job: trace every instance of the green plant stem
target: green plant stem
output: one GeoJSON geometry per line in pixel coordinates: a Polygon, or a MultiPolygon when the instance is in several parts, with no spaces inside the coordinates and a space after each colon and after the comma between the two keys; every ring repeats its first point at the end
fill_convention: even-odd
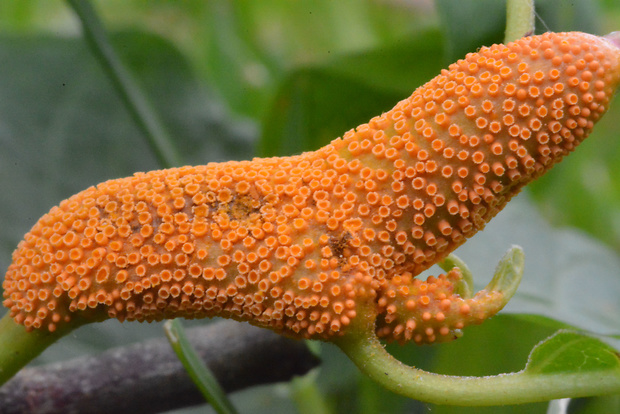
{"type": "Polygon", "coordinates": [[[145,136],[150,147],[161,166],[165,168],[183,165],[182,160],[158,116],[141,90],[114,50],[102,24],[90,2],[86,0],[66,0],[78,16],[82,24],[85,39],[113,84],[134,121],[145,136]]]}
{"type": "Polygon", "coordinates": [[[373,332],[366,332],[365,334],[346,336],[335,342],[358,367],[361,371],[380,384],[395,393],[414,399],[430,403],[466,406],[484,406],[529,403],[561,398],[573,398],[616,393],[620,392],[620,377],[616,371],[611,371],[607,374],[599,372],[587,373],[557,373],[546,375],[529,375],[525,370],[515,373],[481,377],[462,377],[436,374],[405,365],[393,357],[386,351],[373,332]]]}
{"type": "Polygon", "coordinates": [[[215,376],[198,355],[188,339],[181,324],[178,319],[165,321],[164,328],[167,337],[174,351],[186,370],[205,398],[211,405],[218,414],[237,414],[236,410],[219,384],[215,376]]]}
{"type": "MultiPolygon", "coordinates": [[[[567,352],[567,342],[562,342],[568,335],[554,337],[538,345],[530,355],[530,359],[524,370],[514,373],[482,377],[467,377],[440,375],[403,364],[387,352],[376,336],[374,322],[376,317],[374,303],[359,304],[357,317],[345,336],[333,340],[362,372],[389,390],[406,397],[430,403],[469,406],[484,406],[529,403],[561,398],[569,398],[616,393],[620,393],[620,366],[615,355],[606,350],[601,352],[584,338],[578,337],[578,344],[585,348],[576,351],[585,362],[592,358],[599,363],[589,365],[581,364],[581,373],[558,367],[573,355],[560,355],[567,352]]],[[[484,290],[488,292],[497,292],[503,295],[502,308],[514,294],[524,271],[524,252],[517,246],[512,246],[500,261],[492,279],[484,290]]],[[[452,257],[444,263],[448,268],[454,265],[467,268],[458,258],[452,257]]]]}
{"type": "Polygon", "coordinates": [[[15,322],[7,313],[0,320],[0,385],[5,383],[23,367],[36,357],[49,346],[60,338],[68,333],[76,327],[75,324],[71,324],[71,328],[67,328],[52,333],[43,329],[36,329],[28,333],[24,326],[15,322]]]}
{"type": "Polygon", "coordinates": [[[505,36],[505,43],[511,42],[523,37],[534,33],[535,25],[535,13],[534,0],[507,0],[507,18],[505,36]]]}

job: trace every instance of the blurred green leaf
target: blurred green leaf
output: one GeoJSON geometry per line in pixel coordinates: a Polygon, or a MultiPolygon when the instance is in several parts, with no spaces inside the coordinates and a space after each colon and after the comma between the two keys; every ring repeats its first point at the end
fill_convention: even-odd
{"type": "Polygon", "coordinates": [[[386,48],[343,56],[321,66],[300,69],[291,73],[279,90],[264,122],[258,153],[263,156],[288,155],[317,149],[350,129],[391,108],[400,100],[410,95],[413,90],[433,77],[441,66],[441,58],[435,51],[442,46],[441,37],[437,31],[430,30],[386,48]],[[402,68],[412,68],[406,72],[402,68]]]}
{"type": "Polygon", "coordinates": [[[216,377],[210,369],[201,358],[189,340],[181,323],[177,318],[173,320],[167,320],[164,324],[164,330],[170,344],[178,358],[181,362],[194,383],[198,388],[204,397],[218,414],[236,414],[237,412],[227,395],[221,387],[216,377]]]}
{"type": "Polygon", "coordinates": [[[274,92],[281,87],[281,79],[297,69],[320,66],[337,56],[364,51],[397,42],[433,21],[430,4],[423,2],[378,2],[374,0],[308,0],[301,2],[290,2],[278,0],[244,1],[215,0],[206,3],[207,11],[202,15],[203,21],[201,36],[207,40],[199,51],[200,64],[208,78],[235,111],[255,117],[264,117],[274,92]]]}
{"type": "Polygon", "coordinates": [[[388,109],[395,101],[393,94],[382,93],[368,85],[320,70],[302,69],[291,75],[288,81],[284,83],[282,91],[277,95],[269,116],[265,121],[259,148],[259,156],[270,156],[287,154],[291,155],[319,148],[337,137],[333,132],[338,130],[340,135],[352,125],[357,125],[377,113],[388,109]]]}
{"type": "Polygon", "coordinates": [[[489,0],[461,0],[457,2],[450,0],[437,0],[436,4],[438,13],[441,19],[443,29],[446,39],[445,59],[449,62],[453,62],[464,57],[468,53],[474,51],[483,45],[489,45],[503,42],[506,18],[506,8],[505,1],[489,0]]]}
{"type": "Polygon", "coordinates": [[[571,400],[568,409],[568,414],[591,414],[612,413],[616,413],[620,412],[620,395],[610,395],[612,396],[607,396],[595,398],[583,398],[571,400]]]}
{"type": "Polygon", "coordinates": [[[426,28],[385,46],[339,56],[327,62],[323,66],[325,71],[343,76],[355,81],[369,85],[379,90],[396,94],[402,99],[409,96],[416,88],[430,80],[439,73],[445,64],[438,52],[444,48],[444,38],[441,32],[435,28],[426,28]]]}
{"type": "Polygon", "coordinates": [[[536,33],[543,33],[547,31],[561,32],[562,31],[580,31],[597,34],[600,24],[600,2],[588,0],[536,0],[536,12],[539,14],[536,22],[536,33]]]}
{"type": "Polygon", "coordinates": [[[329,406],[325,400],[324,395],[319,389],[316,381],[318,373],[318,368],[301,377],[293,378],[289,386],[291,397],[295,402],[298,414],[329,414],[333,413],[329,406]]]}

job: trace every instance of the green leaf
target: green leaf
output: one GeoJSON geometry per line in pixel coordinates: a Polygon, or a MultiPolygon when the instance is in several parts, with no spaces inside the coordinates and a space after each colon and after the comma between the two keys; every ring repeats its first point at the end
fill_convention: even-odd
{"type": "Polygon", "coordinates": [[[536,22],[537,29],[536,32],[541,33],[548,31],[553,31],[557,32],[566,31],[580,31],[597,34],[600,29],[600,24],[601,16],[599,3],[588,0],[536,0],[536,10],[539,17],[536,22]]]}
{"type": "Polygon", "coordinates": [[[598,339],[576,331],[560,331],[536,346],[532,351],[525,369],[525,373],[533,375],[542,375],[564,373],[579,373],[607,371],[616,371],[616,375],[620,376],[620,362],[618,352],[598,339]]]}
{"type": "Polygon", "coordinates": [[[218,414],[235,414],[237,412],[220,385],[213,373],[200,357],[190,342],[186,335],[183,327],[177,318],[174,320],[169,320],[164,323],[164,330],[173,350],[200,391],[218,414]]]}
{"type": "Polygon", "coordinates": [[[368,120],[372,115],[388,109],[396,100],[393,94],[383,93],[368,85],[317,69],[302,69],[291,75],[276,98],[270,114],[265,122],[259,149],[260,156],[290,155],[316,149],[328,143],[355,125],[368,120]]]}
{"type": "Polygon", "coordinates": [[[341,55],[325,63],[322,67],[331,73],[338,74],[374,87],[380,90],[397,94],[407,98],[419,86],[429,81],[438,74],[445,64],[438,51],[444,48],[444,38],[441,32],[432,26],[410,34],[405,37],[387,45],[360,52],[341,55]]]}
{"type": "Polygon", "coordinates": [[[568,413],[573,414],[591,414],[614,413],[620,412],[620,395],[612,395],[608,396],[604,396],[596,398],[583,398],[571,400],[568,409],[568,413]]]}
{"type": "Polygon", "coordinates": [[[453,62],[464,57],[468,53],[474,51],[482,45],[489,45],[503,42],[506,20],[506,8],[505,1],[489,0],[462,0],[458,1],[446,0],[437,0],[436,4],[438,13],[440,17],[446,41],[445,59],[449,62],[453,62]]]}
{"type": "Polygon", "coordinates": [[[322,66],[337,56],[376,49],[401,41],[407,36],[434,21],[429,5],[421,3],[378,2],[374,0],[308,0],[301,2],[292,2],[276,0],[243,1],[214,0],[206,2],[193,37],[201,67],[219,93],[235,111],[255,117],[265,117],[275,89],[280,87],[282,78],[290,74],[291,69],[322,66]]]}
{"type": "Polygon", "coordinates": [[[436,31],[431,30],[387,48],[344,56],[322,66],[299,69],[291,73],[283,83],[277,94],[265,120],[259,147],[259,154],[263,156],[290,155],[316,149],[328,143],[348,130],[391,108],[400,100],[410,95],[415,88],[429,80],[438,72],[441,65],[439,56],[435,51],[441,47],[441,38],[436,31]],[[409,71],[402,71],[408,67],[413,68],[409,71]]]}

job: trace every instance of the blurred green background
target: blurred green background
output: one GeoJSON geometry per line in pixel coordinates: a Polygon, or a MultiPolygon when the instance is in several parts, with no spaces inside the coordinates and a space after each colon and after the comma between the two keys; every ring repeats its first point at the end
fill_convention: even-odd
{"type": "MultiPolygon", "coordinates": [[[[319,148],[345,131],[386,110],[453,61],[482,46],[502,41],[505,24],[504,0],[268,0],[150,1],[104,0],[94,2],[122,58],[162,118],[186,164],[265,156],[288,155],[319,148]]],[[[481,233],[456,252],[473,268],[479,288],[489,279],[499,258],[512,243],[525,247],[527,266],[522,287],[506,312],[483,325],[469,329],[460,341],[435,347],[390,346],[391,351],[405,361],[436,372],[464,375],[483,375],[522,369],[533,346],[566,323],[601,334],[620,334],[620,126],[619,99],[578,151],[523,193],[481,233]]],[[[62,199],[102,181],[160,167],[81,37],[80,25],[65,2],[57,0],[1,0],[0,13],[0,270],[8,267],[12,250],[37,219],[62,199]]],[[[316,381],[333,413],[547,413],[548,404],[470,409],[425,405],[397,397],[375,386],[332,346],[322,346],[323,364],[316,381]]],[[[538,0],[537,32],[579,30],[601,35],[620,28],[620,3],[616,0],[538,0]]],[[[163,334],[159,325],[124,324],[110,321],[81,329],[43,353],[39,363],[53,361],[163,334]]],[[[289,386],[279,385],[236,393],[232,399],[241,412],[284,413],[296,411],[289,386]]],[[[570,406],[573,413],[620,412],[620,397],[583,399],[570,406]]],[[[206,412],[203,407],[178,412],[206,412]]]]}

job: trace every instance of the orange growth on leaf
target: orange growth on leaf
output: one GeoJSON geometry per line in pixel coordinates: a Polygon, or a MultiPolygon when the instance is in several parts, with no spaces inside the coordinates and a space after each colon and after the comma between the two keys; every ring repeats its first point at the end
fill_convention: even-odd
{"type": "Polygon", "coordinates": [[[504,45],[487,46],[452,65],[389,111],[315,151],[291,157],[229,162],[140,173],[131,177],[108,181],[66,199],[39,220],[16,249],[4,282],[4,303],[13,318],[30,329],[56,329],[80,314],[87,318],[149,321],[175,317],[197,318],[217,315],[247,321],[297,337],[323,339],[343,335],[360,313],[360,303],[373,304],[377,335],[388,339],[424,343],[453,339],[458,329],[492,316],[502,307],[501,293],[482,291],[472,298],[463,298],[454,289],[461,276],[459,269],[422,281],[414,277],[443,258],[479,230],[527,183],[544,173],[584,139],[607,108],[620,79],[620,49],[606,39],[582,33],[547,33],[504,45]]]}

